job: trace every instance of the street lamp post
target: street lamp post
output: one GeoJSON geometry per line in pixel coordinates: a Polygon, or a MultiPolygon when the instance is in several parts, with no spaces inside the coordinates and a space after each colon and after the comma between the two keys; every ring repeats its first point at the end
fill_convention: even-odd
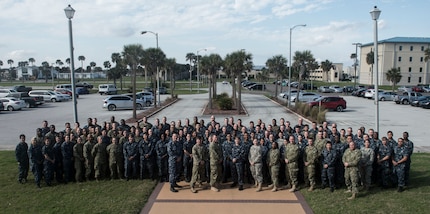
{"type": "MultiPolygon", "coordinates": [[[[157,70],[156,74],[157,78],[157,83],[158,99],[158,106],[162,105],[161,104],[160,97],[160,87],[159,74],[159,70],[158,61],[157,63],[157,70]]],[[[156,37],[156,48],[159,49],[158,42],[158,33],[150,31],[142,31],[141,34],[143,34],[150,33],[155,35],[156,37]]],[[[157,60],[159,60],[158,58],[157,60]]]]}
{"type": "Polygon", "coordinates": [[[375,109],[375,131],[379,133],[379,99],[378,86],[379,82],[378,77],[378,38],[378,20],[381,13],[381,12],[375,5],[374,10],[370,11],[371,16],[374,21],[374,65],[375,71],[374,69],[375,77],[375,104],[376,108],[375,109]]]}
{"type": "MultiPolygon", "coordinates": [[[[292,31],[297,27],[301,27],[299,26],[306,27],[306,24],[299,24],[301,25],[296,25],[290,28],[290,33],[289,50],[289,64],[288,83],[288,108],[290,107],[291,103],[291,70],[292,62],[291,64],[292,58],[291,56],[292,52],[291,44],[292,38],[292,31]]],[[[300,89],[300,86],[299,87],[300,89]]]]}
{"type": "Polygon", "coordinates": [[[355,45],[355,53],[354,68],[354,89],[356,88],[357,74],[357,67],[358,59],[357,61],[358,55],[357,56],[358,52],[358,47],[361,47],[362,44],[360,43],[352,43],[352,45],[355,45]]]}
{"type": "Polygon", "coordinates": [[[73,106],[74,118],[75,123],[78,122],[77,105],[75,79],[74,59],[74,51],[73,42],[72,27],[72,23],[71,19],[73,18],[75,11],[69,4],[68,7],[64,9],[66,16],[69,20],[69,30],[70,50],[70,63],[71,75],[72,95],[73,106]]]}
{"type": "Polygon", "coordinates": [[[199,70],[199,52],[202,51],[207,51],[207,49],[206,48],[198,50],[196,55],[197,59],[197,77],[198,89],[198,93],[200,93],[200,79],[199,75],[200,77],[199,70]]]}

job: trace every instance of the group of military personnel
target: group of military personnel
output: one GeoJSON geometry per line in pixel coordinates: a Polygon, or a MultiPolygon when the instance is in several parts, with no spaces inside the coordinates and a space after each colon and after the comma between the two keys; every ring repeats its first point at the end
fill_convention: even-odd
{"type": "Polygon", "coordinates": [[[408,133],[404,132],[402,137],[395,140],[391,131],[387,132],[387,136],[379,139],[378,133],[371,129],[367,131],[362,126],[354,135],[352,128],[338,130],[336,123],[330,125],[326,122],[318,126],[314,121],[309,127],[300,117],[295,126],[281,118],[278,125],[276,118],[266,125],[262,120],[248,122],[250,126],[244,126],[240,118],[235,122],[233,117],[225,118],[223,122],[218,122],[213,115],[208,123],[195,117],[192,122],[188,119],[168,122],[166,117],[155,119],[153,124],[147,121],[146,117],[131,127],[122,119],[118,123],[113,115],[110,120],[99,125],[96,118],[88,118],[86,126],[82,127],[76,122],[72,128],[70,123],[66,123],[63,131],[57,132],[54,125],[48,126],[48,121],[43,121],[42,127],[36,129],[36,136],[31,139],[31,145],[27,145],[25,135],[20,135],[20,141],[16,148],[16,158],[19,164],[18,182],[26,183],[29,169],[33,172],[36,184],[40,189],[42,177],[48,187],[55,180],[59,183],[78,182],[107,179],[157,179],[161,182],[169,181],[171,192],[178,192],[178,188],[183,188],[176,183],[182,180],[189,182],[192,193],[197,193],[197,185],[201,190],[206,188],[205,182],[209,184],[210,189],[216,192],[220,191],[221,183],[232,181],[231,188],[238,186],[239,191],[243,190],[245,182],[253,184],[257,192],[262,190],[262,185],[267,184],[273,192],[285,187],[291,192],[297,191],[300,185],[309,186],[308,191],[313,191],[319,182],[322,189],[329,187],[331,192],[344,185],[352,195],[349,199],[355,199],[361,185],[365,191],[374,185],[380,185],[383,189],[397,184],[397,191],[402,192],[409,182],[409,174],[413,144],[409,139],[408,133]]]}

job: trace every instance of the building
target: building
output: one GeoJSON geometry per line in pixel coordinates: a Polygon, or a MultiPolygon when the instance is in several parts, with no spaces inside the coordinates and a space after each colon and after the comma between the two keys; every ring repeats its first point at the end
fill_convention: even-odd
{"type": "Polygon", "coordinates": [[[338,82],[341,80],[343,80],[343,64],[341,63],[331,63],[333,64],[333,68],[331,68],[328,72],[324,72],[321,66],[317,69],[315,71],[311,71],[309,75],[310,75],[309,78],[310,80],[314,80],[326,82],[338,82]]]}
{"type": "MultiPolygon", "coordinates": [[[[420,84],[430,84],[429,63],[424,61],[424,50],[430,47],[430,38],[416,37],[395,37],[393,38],[378,41],[378,77],[379,82],[378,85],[392,85],[392,83],[387,80],[386,75],[387,71],[393,68],[399,68],[402,76],[401,81],[396,85],[408,85],[410,86],[420,84]]],[[[361,46],[361,57],[359,76],[359,84],[373,84],[374,75],[372,71],[372,65],[367,64],[366,57],[374,48],[373,42],[361,46]]]]}

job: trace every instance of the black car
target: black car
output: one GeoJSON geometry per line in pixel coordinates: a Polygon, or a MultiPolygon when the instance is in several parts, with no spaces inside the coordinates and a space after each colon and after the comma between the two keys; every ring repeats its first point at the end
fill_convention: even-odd
{"type": "Polygon", "coordinates": [[[359,89],[354,91],[353,91],[351,95],[354,96],[360,97],[364,97],[364,92],[365,94],[366,89],[359,89]]]}
{"type": "Polygon", "coordinates": [[[350,93],[354,91],[354,87],[352,86],[344,86],[343,88],[343,92],[346,93],[350,93]]]}
{"type": "Polygon", "coordinates": [[[88,89],[92,89],[93,87],[93,85],[89,83],[85,82],[79,82],[74,86],[79,87],[83,87],[88,89]]]}
{"type": "Polygon", "coordinates": [[[263,84],[255,84],[248,87],[249,90],[259,90],[263,91],[261,90],[266,90],[266,86],[263,84]]]}
{"type": "Polygon", "coordinates": [[[78,87],[77,86],[76,91],[78,95],[83,94],[89,94],[89,91],[87,87],[78,87]]]}

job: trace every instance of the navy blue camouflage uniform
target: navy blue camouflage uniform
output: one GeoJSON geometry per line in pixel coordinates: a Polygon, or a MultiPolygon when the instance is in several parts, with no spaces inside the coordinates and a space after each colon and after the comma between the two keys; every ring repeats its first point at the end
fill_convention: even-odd
{"type": "Polygon", "coordinates": [[[43,169],[43,165],[44,157],[42,153],[42,148],[41,146],[37,144],[35,145],[31,144],[29,147],[28,151],[28,155],[30,162],[30,166],[31,170],[33,173],[36,185],[39,187],[40,187],[40,183],[42,178],[43,169]]]}
{"type": "Polygon", "coordinates": [[[24,142],[20,142],[16,147],[15,151],[16,161],[18,162],[19,166],[18,165],[19,174],[18,179],[20,183],[23,182],[25,182],[27,179],[29,168],[29,158],[27,153],[28,149],[28,144],[24,142]]]}
{"type": "Polygon", "coordinates": [[[337,155],[337,151],[333,149],[330,150],[324,149],[322,153],[322,171],[321,176],[323,188],[328,185],[327,184],[327,180],[329,185],[330,189],[335,187],[335,168],[337,155]],[[327,168],[323,167],[327,164],[327,168]]]}

